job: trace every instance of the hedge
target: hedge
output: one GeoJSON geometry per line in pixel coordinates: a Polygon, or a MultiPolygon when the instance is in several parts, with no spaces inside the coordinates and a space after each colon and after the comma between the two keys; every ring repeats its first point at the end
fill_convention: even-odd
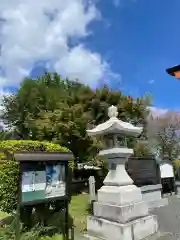
{"type": "Polygon", "coordinates": [[[35,152],[39,151],[46,152],[69,152],[69,150],[68,149],[57,144],[54,144],[49,142],[45,142],[26,140],[6,140],[4,141],[0,141],[0,211],[3,211],[9,213],[13,213],[16,208],[17,204],[17,197],[19,169],[18,163],[13,160],[8,160],[7,161],[6,156],[3,152],[5,150],[9,150],[7,151],[11,153],[19,151],[24,152],[30,152],[34,151],[35,152]]]}

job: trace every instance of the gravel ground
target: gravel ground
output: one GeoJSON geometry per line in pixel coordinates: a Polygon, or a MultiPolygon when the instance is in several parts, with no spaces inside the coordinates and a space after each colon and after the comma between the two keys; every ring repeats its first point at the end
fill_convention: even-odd
{"type": "Polygon", "coordinates": [[[162,240],[180,240],[180,199],[175,196],[170,196],[172,197],[168,197],[169,201],[169,205],[159,208],[155,209],[152,213],[158,216],[158,220],[161,234],[162,233],[167,233],[164,237],[162,236],[159,238],[148,238],[148,240],[153,240],[157,239],[162,240]]]}
{"type": "MultiPolygon", "coordinates": [[[[157,215],[160,229],[160,232],[156,235],[149,237],[143,240],[180,240],[180,199],[179,199],[175,196],[171,196],[167,198],[170,200],[169,201],[169,205],[155,209],[150,213],[157,215]]],[[[75,235],[75,240],[87,240],[87,238],[82,237],[84,236],[75,235]]]]}

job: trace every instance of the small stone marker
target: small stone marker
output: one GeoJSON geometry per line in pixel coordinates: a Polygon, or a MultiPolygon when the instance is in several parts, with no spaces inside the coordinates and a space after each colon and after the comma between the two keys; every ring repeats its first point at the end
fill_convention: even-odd
{"type": "Polygon", "coordinates": [[[96,200],[95,185],[95,180],[94,176],[90,176],[89,179],[89,199],[90,203],[91,203],[96,200]]]}

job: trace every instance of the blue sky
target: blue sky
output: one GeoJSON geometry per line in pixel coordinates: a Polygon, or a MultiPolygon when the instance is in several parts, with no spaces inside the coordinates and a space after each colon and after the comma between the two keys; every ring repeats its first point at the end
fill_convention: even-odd
{"type": "Polygon", "coordinates": [[[3,17],[2,28],[0,25],[0,33],[1,37],[0,42],[2,47],[0,61],[0,91],[3,93],[16,87],[21,83],[24,77],[30,75],[34,77],[42,73],[45,68],[51,71],[56,71],[62,75],[72,78],[78,77],[81,81],[93,87],[100,86],[104,83],[108,83],[111,88],[122,90],[125,94],[129,94],[136,97],[141,96],[148,92],[152,94],[155,107],[180,110],[179,96],[180,82],[174,78],[167,75],[164,69],[180,63],[180,51],[179,47],[180,37],[179,28],[180,16],[179,12],[180,6],[180,0],[108,0],[94,1],[89,5],[80,0],[70,0],[66,1],[48,0],[40,1],[34,5],[35,0],[26,3],[22,0],[14,0],[14,3],[0,4],[0,13],[3,17]],[[50,13],[53,18],[49,19],[50,13]]]}
{"type": "MultiPolygon", "coordinates": [[[[180,6],[180,0],[138,0],[134,1],[121,1],[118,7],[112,6],[109,1],[101,1],[100,7],[103,15],[107,20],[109,27],[103,27],[99,24],[94,25],[95,35],[89,37],[89,45],[99,51],[110,60],[114,71],[118,73],[122,76],[122,88],[127,93],[129,93],[135,96],[142,95],[146,92],[150,92],[152,95],[154,100],[154,104],[159,107],[165,108],[180,109],[180,96],[179,98],[180,85],[179,81],[169,76],[165,71],[166,68],[180,63],[180,47],[179,49],[180,37],[179,28],[180,16],[179,12],[180,6]]],[[[112,80],[111,85],[117,87],[112,80]]]]}

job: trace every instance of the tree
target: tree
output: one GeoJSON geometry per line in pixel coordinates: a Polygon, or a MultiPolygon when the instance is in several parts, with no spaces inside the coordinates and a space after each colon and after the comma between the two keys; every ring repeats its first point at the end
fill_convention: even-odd
{"type": "Polygon", "coordinates": [[[86,129],[103,122],[108,118],[107,112],[109,105],[117,105],[119,113],[119,118],[125,121],[130,121],[135,124],[139,123],[143,124],[146,110],[145,98],[134,99],[129,96],[125,96],[122,92],[116,91],[111,91],[106,85],[101,89],[94,91],[89,87],[76,81],[71,81],[67,79],[63,79],[57,74],[45,73],[43,77],[33,80],[29,78],[24,80],[16,94],[5,97],[3,103],[3,110],[2,118],[5,123],[14,128],[19,135],[24,139],[39,140],[45,140],[57,142],[64,146],[68,147],[74,154],[76,161],[88,161],[96,156],[97,152],[100,147],[100,141],[88,137],[86,133],[86,129]]]}
{"type": "Polygon", "coordinates": [[[3,106],[5,110],[3,111],[2,116],[2,121],[10,127],[16,128],[17,132],[21,133],[24,139],[36,138],[36,131],[30,128],[29,123],[32,119],[37,119],[41,110],[45,110],[54,111],[61,100],[64,99],[64,95],[66,95],[66,85],[57,74],[50,75],[49,73],[45,73],[45,75],[41,78],[39,78],[35,81],[27,77],[22,83],[16,94],[4,97],[3,102],[3,106]]]}
{"type": "Polygon", "coordinates": [[[155,151],[160,154],[161,158],[162,157],[166,155],[171,159],[177,157],[177,156],[180,152],[179,146],[180,138],[179,129],[180,131],[180,114],[175,112],[169,111],[168,113],[162,116],[158,117],[153,117],[152,115],[148,117],[147,133],[149,142],[152,148],[155,151]]]}
{"type": "Polygon", "coordinates": [[[141,141],[136,141],[136,143],[134,145],[134,156],[137,157],[150,157],[151,155],[150,147],[149,146],[148,142],[144,141],[139,140],[141,141]]]}
{"type": "Polygon", "coordinates": [[[73,152],[75,159],[79,162],[89,161],[89,158],[97,153],[97,149],[98,145],[94,144],[93,139],[87,136],[86,131],[87,127],[87,123],[89,119],[87,112],[84,112],[82,106],[79,104],[70,107],[66,105],[57,109],[53,112],[48,111],[42,111],[40,118],[33,121],[32,123],[36,129],[38,137],[43,140],[44,139],[50,139],[57,143],[67,147],[73,152]]]}
{"type": "Polygon", "coordinates": [[[3,140],[10,140],[11,139],[13,135],[13,131],[11,130],[9,130],[5,129],[3,125],[0,125],[0,138],[1,142],[3,140]]]}

